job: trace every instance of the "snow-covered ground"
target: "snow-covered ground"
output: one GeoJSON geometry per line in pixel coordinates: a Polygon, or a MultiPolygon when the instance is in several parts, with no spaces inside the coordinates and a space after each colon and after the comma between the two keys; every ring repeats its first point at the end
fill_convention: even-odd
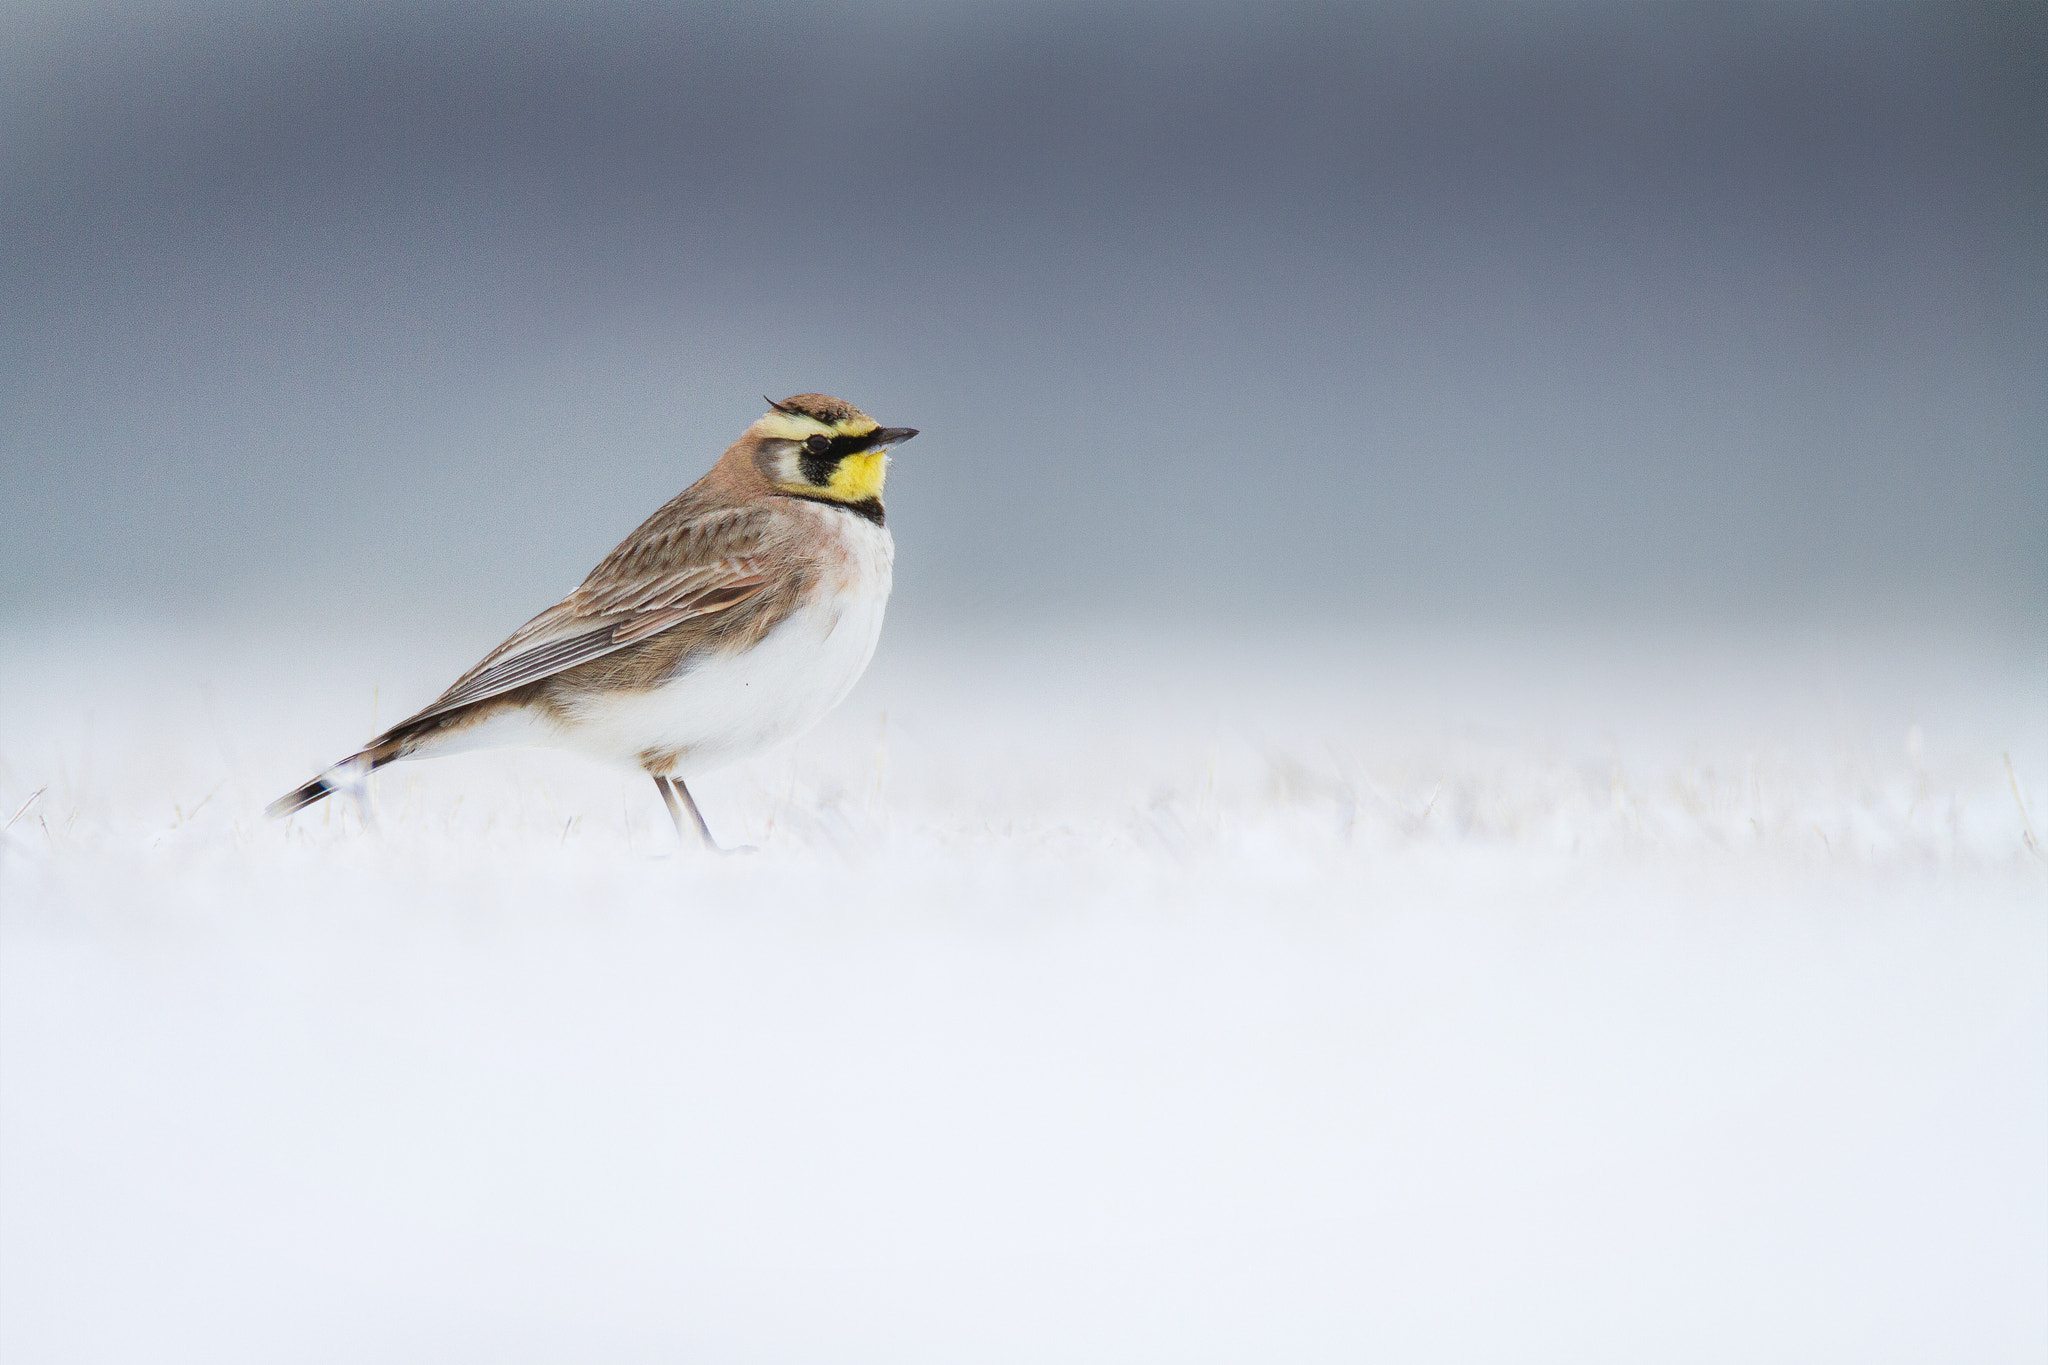
{"type": "Polygon", "coordinates": [[[9,1361],[2039,1361],[2048,1351],[2048,793],[2048,654],[2039,640],[1395,633],[893,635],[852,701],[798,746],[697,785],[713,829],[749,856],[679,855],[650,783],[544,753],[476,755],[390,769],[371,832],[340,802],[273,825],[261,805],[435,691],[490,640],[448,632],[354,642],[111,626],[9,634],[0,659],[0,1355],[9,1361]]]}

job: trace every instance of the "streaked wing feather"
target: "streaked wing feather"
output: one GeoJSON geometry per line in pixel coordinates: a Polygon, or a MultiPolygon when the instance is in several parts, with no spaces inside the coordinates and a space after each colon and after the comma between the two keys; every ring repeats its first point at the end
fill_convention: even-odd
{"type": "Polygon", "coordinates": [[[723,560],[650,581],[606,584],[603,592],[590,592],[588,584],[563,603],[536,618],[433,703],[404,723],[409,724],[470,706],[617,651],[686,621],[731,609],[759,593],[769,579],[765,571],[751,560],[723,560]]]}
{"type": "Polygon", "coordinates": [[[567,604],[579,617],[596,617],[632,612],[672,610],[698,601],[705,594],[738,585],[760,584],[766,576],[764,568],[752,557],[729,557],[650,577],[587,583],[572,594],[567,604]]]}
{"type": "Polygon", "coordinates": [[[766,584],[766,576],[756,576],[738,582],[723,584],[707,589],[693,598],[686,608],[662,611],[649,611],[620,622],[614,628],[613,645],[623,646],[651,636],[687,620],[723,611],[740,604],[757,594],[766,584]]]}
{"type": "Polygon", "coordinates": [[[615,638],[617,623],[608,622],[579,634],[554,638],[513,655],[460,681],[437,701],[412,719],[424,719],[468,706],[609,653],[622,646],[615,638]]]}

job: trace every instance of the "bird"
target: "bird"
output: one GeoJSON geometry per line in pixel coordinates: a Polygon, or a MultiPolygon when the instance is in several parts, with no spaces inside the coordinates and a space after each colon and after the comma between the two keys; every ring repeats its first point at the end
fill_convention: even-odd
{"type": "Polygon", "coordinates": [[[719,848],[686,782],[805,733],[843,700],[869,664],[877,645],[893,580],[894,545],[882,499],[891,450],[919,434],[916,428],[884,427],[841,398],[807,392],[774,402],[702,477],[654,513],[597,565],[575,590],[528,621],[430,703],[267,807],[272,818],[286,817],[342,790],[363,793],[366,776],[390,763],[488,748],[533,745],[563,749],[649,774],[683,843],[719,848]]]}

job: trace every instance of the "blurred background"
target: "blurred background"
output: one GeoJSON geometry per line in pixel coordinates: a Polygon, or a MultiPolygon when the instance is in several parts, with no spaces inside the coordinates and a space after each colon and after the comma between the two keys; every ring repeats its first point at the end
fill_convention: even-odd
{"type": "Polygon", "coordinates": [[[860,4],[0,3],[0,1355],[10,1362],[715,1361],[2014,1361],[2048,1355],[2048,5],[1826,4],[860,4]],[[263,805],[439,689],[704,470],[773,397],[809,389],[921,430],[888,486],[898,585],[876,665],[837,713],[799,741],[692,784],[716,835],[759,857],[683,857],[645,775],[526,749],[399,765],[380,778],[375,831],[348,801],[268,822],[263,805]]]}
{"type": "Polygon", "coordinates": [[[26,3],[0,21],[0,612],[20,625],[104,614],[282,613],[301,623],[466,615],[483,645],[567,588],[646,513],[697,476],[773,395],[823,389],[927,434],[899,459],[889,498],[900,545],[897,629],[1142,612],[1221,623],[1330,612],[1362,620],[1958,621],[2032,633],[2048,605],[2048,10],[2029,5],[1258,5],[1117,3],[653,5],[26,3]]]}

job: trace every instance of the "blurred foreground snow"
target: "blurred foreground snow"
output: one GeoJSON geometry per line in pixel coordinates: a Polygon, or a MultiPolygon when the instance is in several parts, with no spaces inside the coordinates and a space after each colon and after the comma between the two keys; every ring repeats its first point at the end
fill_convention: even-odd
{"type": "Polygon", "coordinates": [[[374,833],[338,802],[275,826],[261,805],[437,690],[491,640],[265,640],[107,628],[0,639],[0,1187],[0,1355],[11,1361],[2039,1360],[2048,1349],[2048,870],[2031,838],[2048,814],[2048,666],[2039,643],[1463,637],[885,640],[874,674],[811,738],[696,788],[715,831],[753,856],[677,856],[651,783],[540,752],[466,756],[388,770],[374,833]]]}

